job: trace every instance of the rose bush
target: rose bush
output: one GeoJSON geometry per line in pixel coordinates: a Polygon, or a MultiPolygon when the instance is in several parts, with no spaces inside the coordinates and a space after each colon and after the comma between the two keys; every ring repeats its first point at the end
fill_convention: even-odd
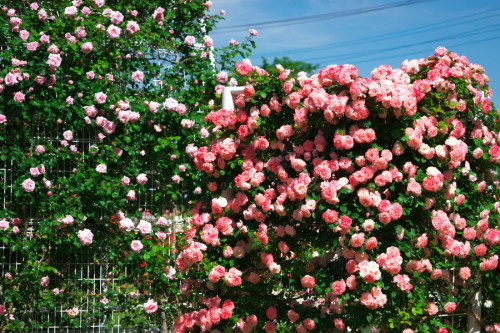
{"type": "Polygon", "coordinates": [[[173,264],[174,259],[173,214],[185,214],[188,200],[202,196],[201,175],[188,162],[183,149],[190,143],[201,142],[202,117],[216,96],[216,68],[233,67],[235,55],[247,57],[253,42],[249,39],[239,44],[215,49],[210,34],[220,17],[209,13],[211,2],[198,0],[188,1],[175,0],[161,1],[131,0],[19,1],[2,1],[0,12],[0,173],[1,182],[0,241],[2,267],[0,281],[0,332],[32,331],[50,326],[73,327],[89,330],[94,326],[130,325],[134,327],[163,326],[163,331],[176,315],[175,300],[180,292],[173,264]],[[121,309],[123,313],[114,315],[115,309],[121,309]]]}
{"type": "Polygon", "coordinates": [[[183,275],[185,300],[198,305],[177,317],[175,332],[200,331],[337,332],[368,327],[374,332],[463,332],[467,330],[467,315],[483,330],[494,331],[500,321],[498,284],[499,216],[500,211],[498,165],[500,159],[498,114],[489,101],[491,94],[483,68],[464,57],[440,47],[428,58],[403,62],[399,69],[383,65],[373,70],[370,78],[361,78],[353,65],[332,65],[309,77],[302,73],[294,76],[280,65],[270,73],[243,61],[235,66],[245,90],[235,100],[235,110],[213,109],[205,118],[206,126],[218,134],[211,144],[188,149],[196,167],[210,176],[210,197],[194,206],[186,247],[175,261],[183,275]],[[472,299],[480,289],[482,293],[480,305],[474,305],[472,299]],[[231,307],[219,306],[227,301],[231,307]]]}

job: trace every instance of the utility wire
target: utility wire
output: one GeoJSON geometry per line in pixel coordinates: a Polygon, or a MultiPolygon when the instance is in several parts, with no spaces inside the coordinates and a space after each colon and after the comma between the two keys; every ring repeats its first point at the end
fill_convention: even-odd
{"type": "Polygon", "coordinates": [[[498,31],[500,30],[500,28],[496,29],[490,29],[495,27],[500,26],[500,23],[492,26],[480,28],[463,33],[451,35],[445,37],[437,38],[425,41],[403,45],[366,51],[346,53],[335,57],[329,56],[325,57],[313,58],[305,60],[303,61],[316,61],[326,59],[338,59],[336,60],[349,59],[355,57],[371,56],[374,54],[397,50],[405,48],[444,41],[454,39],[473,36],[486,33],[498,31]],[[484,30],[489,29],[491,30],[484,30]]]}
{"type": "Polygon", "coordinates": [[[408,0],[406,1],[402,1],[395,3],[368,7],[360,9],[348,10],[317,15],[300,17],[296,18],[261,22],[253,23],[249,23],[218,28],[211,33],[213,34],[224,33],[238,29],[251,27],[260,29],[268,27],[278,27],[320,21],[327,20],[356,15],[404,6],[423,3],[433,1],[439,1],[437,0],[408,0]]]}
{"type": "MultiPolygon", "coordinates": [[[[494,17],[499,16],[500,14],[494,14],[482,17],[475,17],[488,13],[494,12],[500,10],[500,7],[494,9],[460,17],[441,22],[430,27],[428,25],[416,28],[407,29],[396,32],[388,33],[372,37],[367,37],[349,41],[327,44],[315,47],[292,49],[286,50],[287,54],[293,54],[314,52],[335,47],[342,47],[362,44],[369,42],[379,41],[412,35],[424,32],[433,31],[440,29],[448,28],[473,22],[477,22],[477,20],[483,20],[494,17]],[[461,22],[456,21],[474,17],[476,18],[461,22]],[[446,24],[446,23],[454,22],[450,24],[446,24]]],[[[279,54],[283,52],[283,51],[277,51],[262,53],[258,53],[254,56],[263,56],[273,54],[279,54]]]]}
{"type": "MultiPolygon", "coordinates": [[[[424,54],[429,51],[428,49],[420,51],[416,52],[406,53],[396,55],[392,55],[384,57],[374,58],[368,60],[356,61],[356,64],[372,62],[372,61],[385,60],[394,58],[399,57],[413,56],[416,54],[424,54]]],[[[475,40],[470,42],[461,43],[452,45],[447,45],[447,48],[450,49],[456,47],[469,45],[493,40],[500,39],[500,36],[495,36],[497,37],[492,37],[479,40],[475,40]]]]}

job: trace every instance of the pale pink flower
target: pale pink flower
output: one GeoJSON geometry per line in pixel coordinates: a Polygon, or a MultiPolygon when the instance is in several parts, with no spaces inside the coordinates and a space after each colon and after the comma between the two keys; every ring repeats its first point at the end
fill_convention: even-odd
{"type": "Polygon", "coordinates": [[[98,164],[95,169],[98,173],[102,174],[107,172],[107,166],[104,164],[98,164]]]}
{"type": "Polygon", "coordinates": [[[113,38],[118,38],[120,36],[121,30],[119,27],[112,25],[111,25],[106,29],[108,37],[113,38]]]}
{"type": "Polygon", "coordinates": [[[136,179],[137,183],[141,185],[143,185],[147,183],[148,179],[146,174],[142,173],[140,174],[136,177],[136,179]]]}
{"type": "Polygon", "coordinates": [[[25,94],[24,94],[21,92],[16,92],[14,95],[14,101],[20,103],[25,101],[25,94]]]}
{"type": "Polygon", "coordinates": [[[140,28],[136,21],[128,21],[126,27],[127,32],[131,35],[136,33],[136,32],[140,30],[140,28]]]}
{"type": "Polygon", "coordinates": [[[19,37],[20,37],[22,41],[26,41],[29,38],[30,34],[27,30],[21,30],[19,33],[19,37]]]}
{"type": "Polygon", "coordinates": [[[131,247],[132,251],[136,252],[136,253],[140,252],[143,248],[143,245],[141,241],[139,240],[133,240],[131,243],[131,247]]]}
{"type": "Polygon", "coordinates": [[[192,36],[187,36],[184,41],[187,45],[194,45],[196,41],[196,38],[192,36]]]}
{"type": "Polygon", "coordinates": [[[428,312],[430,316],[431,315],[435,315],[439,310],[437,306],[434,302],[429,302],[424,310],[428,312]]]}
{"type": "Polygon", "coordinates": [[[95,93],[94,99],[96,103],[100,104],[104,104],[105,103],[107,99],[107,95],[106,94],[102,92],[97,92],[99,93],[95,93]]]}
{"type": "Polygon", "coordinates": [[[88,229],[86,227],[85,229],[78,231],[77,235],[81,244],[84,245],[88,245],[92,244],[94,234],[88,229]]]}
{"type": "Polygon", "coordinates": [[[142,82],[144,79],[144,73],[140,71],[134,71],[131,76],[133,81],[138,82],[142,82]]]}
{"type": "Polygon", "coordinates": [[[140,220],[139,225],[138,223],[137,228],[142,235],[146,235],[151,233],[152,231],[152,227],[151,223],[144,220],[140,220]]]}
{"type": "Polygon", "coordinates": [[[46,277],[42,277],[39,284],[43,287],[47,287],[49,285],[50,279],[48,276],[44,276],[46,277]]]}
{"type": "Polygon", "coordinates": [[[110,19],[113,24],[117,24],[118,25],[122,23],[124,19],[123,13],[122,15],[119,11],[112,11],[110,15],[110,19]]]}
{"type": "Polygon", "coordinates": [[[24,191],[27,192],[33,192],[35,188],[35,182],[29,178],[24,181],[23,180],[22,186],[24,191]]]}
{"type": "Polygon", "coordinates": [[[81,47],[82,52],[87,54],[91,52],[92,52],[93,48],[93,44],[90,42],[86,42],[82,44],[81,47]]]}
{"type": "Polygon", "coordinates": [[[458,274],[461,279],[465,281],[466,280],[468,280],[471,276],[471,269],[468,267],[461,267],[459,270],[458,274]]]}

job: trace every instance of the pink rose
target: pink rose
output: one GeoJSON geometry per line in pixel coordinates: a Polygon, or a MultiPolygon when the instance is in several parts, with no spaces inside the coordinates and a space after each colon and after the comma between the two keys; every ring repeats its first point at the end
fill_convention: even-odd
{"type": "Polygon", "coordinates": [[[107,95],[106,94],[102,92],[97,92],[99,93],[95,93],[94,99],[96,103],[100,104],[104,104],[105,103],[107,99],[107,95]]]}
{"type": "Polygon", "coordinates": [[[151,233],[152,231],[152,227],[151,223],[144,220],[141,220],[137,226],[137,228],[143,236],[151,233]]]}
{"type": "Polygon", "coordinates": [[[30,34],[27,30],[21,30],[19,33],[19,38],[20,36],[21,40],[25,41],[29,38],[30,34]]]}
{"type": "Polygon", "coordinates": [[[81,47],[82,52],[84,52],[86,54],[90,53],[91,51],[92,53],[93,47],[93,46],[91,42],[87,42],[81,45],[81,47]]]}
{"type": "Polygon", "coordinates": [[[213,39],[209,36],[204,36],[203,38],[204,46],[209,47],[213,46],[213,39]]]}
{"type": "Polygon", "coordinates": [[[27,192],[33,192],[35,188],[35,182],[29,178],[24,181],[23,180],[22,186],[24,191],[27,192]]]}
{"type": "Polygon", "coordinates": [[[308,288],[314,288],[316,284],[315,278],[309,275],[305,275],[305,276],[301,278],[301,283],[303,287],[308,288]]]}
{"type": "Polygon", "coordinates": [[[158,307],[157,303],[151,299],[148,299],[148,300],[143,306],[147,314],[151,314],[157,311],[158,307]]]}
{"type": "Polygon", "coordinates": [[[40,285],[43,287],[47,287],[49,285],[50,279],[48,276],[44,276],[46,277],[42,277],[40,281],[40,285]]]}
{"type": "Polygon", "coordinates": [[[258,36],[258,31],[254,29],[250,29],[249,32],[251,36],[258,36]]]}
{"type": "Polygon", "coordinates": [[[428,315],[435,315],[439,310],[436,304],[432,302],[429,302],[426,307],[425,310],[426,311],[430,314],[428,315]]]}
{"type": "Polygon", "coordinates": [[[450,313],[455,311],[457,307],[457,304],[454,302],[449,302],[444,305],[444,312],[449,313],[450,313]]]}
{"type": "Polygon", "coordinates": [[[252,70],[253,69],[251,65],[246,62],[240,62],[236,64],[236,71],[241,75],[248,75],[252,70]]]}
{"type": "Polygon", "coordinates": [[[18,102],[19,103],[24,102],[25,100],[25,94],[24,94],[21,92],[16,92],[14,96],[14,101],[18,102]]]}
{"type": "Polygon", "coordinates": [[[463,280],[468,280],[471,276],[471,271],[469,267],[461,267],[458,273],[459,277],[463,280]]]}
{"type": "Polygon", "coordinates": [[[38,49],[39,45],[39,43],[35,41],[36,42],[27,43],[26,46],[28,51],[36,51],[38,49]]]}
{"type": "Polygon", "coordinates": [[[124,19],[124,15],[117,11],[113,11],[110,16],[111,21],[113,24],[117,24],[117,25],[122,23],[124,19]]]}
{"type": "Polygon", "coordinates": [[[63,133],[63,137],[67,140],[72,140],[73,138],[73,132],[70,130],[68,130],[63,133]]]}
{"type": "Polygon", "coordinates": [[[84,245],[88,245],[92,244],[93,238],[93,234],[91,231],[91,230],[85,228],[85,229],[78,231],[77,235],[81,244],[84,245]]]}
{"type": "Polygon", "coordinates": [[[143,245],[141,241],[139,240],[133,240],[131,243],[131,247],[132,251],[136,252],[136,253],[140,252],[143,248],[143,245]]]}
{"type": "Polygon", "coordinates": [[[143,174],[139,174],[136,178],[137,183],[141,185],[143,185],[147,183],[148,179],[146,175],[147,174],[141,173],[143,174]]]}
{"type": "Polygon", "coordinates": [[[18,83],[18,80],[16,75],[12,73],[7,73],[4,79],[4,83],[8,86],[12,86],[18,83]]]}
{"type": "Polygon", "coordinates": [[[113,38],[118,38],[120,36],[121,30],[119,27],[112,25],[110,25],[107,30],[107,33],[108,37],[113,38]]]}
{"type": "Polygon", "coordinates": [[[133,81],[136,82],[142,82],[144,79],[144,73],[140,71],[134,71],[131,76],[133,81]]]}
{"type": "Polygon", "coordinates": [[[228,78],[228,73],[223,71],[222,71],[220,72],[216,75],[217,82],[222,83],[222,84],[227,82],[228,78]]]}
{"type": "Polygon", "coordinates": [[[46,62],[49,66],[50,68],[54,70],[60,66],[61,65],[62,59],[60,55],[58,54],[53,54],[53,53],[48,56],[48,61],[46,62]]]}
{"type": "Polygon", "coordinates": [[[178,101],[170,97],[166,99],[163,105],[164,109],[166,109],[170,111],[175,111],[178,105],[179,105],[178,101]]]}
{"type": "Polygon", "coordinates": [[[93,0],[94,4],[99,8],[100,8],[105,4],[105,0],[93,0]]]}
{"type": "Polygon", "coordinates": [[[102,174],[107,172],[107,166],[104,164],[98,164],[95,170],[99,173],[102,174]]]}
{"type": "Polygon", "coordinates": [[[130,200],[134,201],[137,200],[136,192],[134,190],[130,190],[127,194],[127,198],[130,200]]]}
{"type": "Polygon", "coordinates": [[[187,36],[184,41],[186,43],[184,44],[190,45],[194,45],[196,41],[196,38],[192,36],[187,36]]]}
{"type": "Polygon", "coordinates": [[[76,7],[74,6],[69,6],[71,7],[66,7],[65,10],[65,15],[70,18],[77,14],[78,11],[76,7]]]}
{"type": "Polygon", "coordinates": [[[135,33],[140,30],[140,28],[136,21],[128,21],[126,27],[127,32],[131,35],[135,33]]]}
{"type": "Polygon", "coordinates": [[[41,9],[38,13],[38,18],[43,21],[47,19],[48,17],[48,15],[45,9],[41,9]]]}

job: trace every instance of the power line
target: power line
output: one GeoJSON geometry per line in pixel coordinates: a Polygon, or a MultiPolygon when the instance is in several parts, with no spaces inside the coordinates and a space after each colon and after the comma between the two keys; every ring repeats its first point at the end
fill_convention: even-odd
{"type": "Polygon", "coordinates": [[[211,33],[214,34],[223,33],[241,28],[247,28],[249,27],[262,29],[268,27],[277,27],[300,24],[304,23],[321,21],[356,15],[388,9],[433,1],[439,1],[437,0],[409,0],[390,4],[368,7],[360,9],[348,10],[317,15],[294,18],[253,23],[249,23],[218,28],[211,33]]]}
{"type": "MultiPolygon", "coordinates": [[[[394,58],[399,57],[411,56],[415,54],[428,52],[428,48],[427,50],[424,50],[416,52],[407,53],[376,58],[370,59],[368,60],[356,61],[356,64],[372,62],[372,61],[385,60],[394,58]]],[[[500,36],[495,36],[497,37],[492,37],[479,40],[475,40],[470,42],[461,43],[452,45],[445,46],[449,49],[456,47],[474,44],[493,40],[500,39],[500,36]]]]}
{"type": "MultiPolygon", "coordinates": [[[[367,42],[371,42],[403,37],[420,33],[457,26],[473,22],[477,22],[477,20],[484,20],[493,17],[499,16],[500,14],[494,14],[483,17],[476,17],[476,18],[461,22],[457,22],[457,21],[493,12],[500,10],[500,7],[490,10],[485,11],[478,13],[464,16],[444,21],[443,21],[430,27],[428,25],[416,28],[407,29],[396,32],[387,33],[378,36],[361,38],[359,39],[343,42],[338,42],[315,47],[292,49],[286,50],[287,54],[293,54],[314,52],[335,47],[342,47],[362,44],[367,42]],[[454,23],[448,24],[450,22],[454,23]]],[[[278,54],[284,51],[274,51],[258,54],[258,53],[254,56],[263,56],[273,54],[278,54]]]]}
{"type": "Polygon", "coordinates": [[[420,42],[397,46],[372,50],[357,52],[346,53],[335,57],[328,56],[326,57],[312,58],[303,61],[316,61],[326,59],[334,59],[338,60],[349,59],[353,57],[358,57],[369,56],[374,54],[387,52],[405,48],[427,44],[432,43],[440,42],[453,39],[473,36],[486,33],[492,32],[499,31],[500,29],[490,29],[499,26],[500,24],[498,24],[487,27],[480,28],[463,33],[451,35],[445,37],[432,39],[430,40],[420,42]],[[481,31],[486,29],[489,29],[491,30],[481,31]]]}

